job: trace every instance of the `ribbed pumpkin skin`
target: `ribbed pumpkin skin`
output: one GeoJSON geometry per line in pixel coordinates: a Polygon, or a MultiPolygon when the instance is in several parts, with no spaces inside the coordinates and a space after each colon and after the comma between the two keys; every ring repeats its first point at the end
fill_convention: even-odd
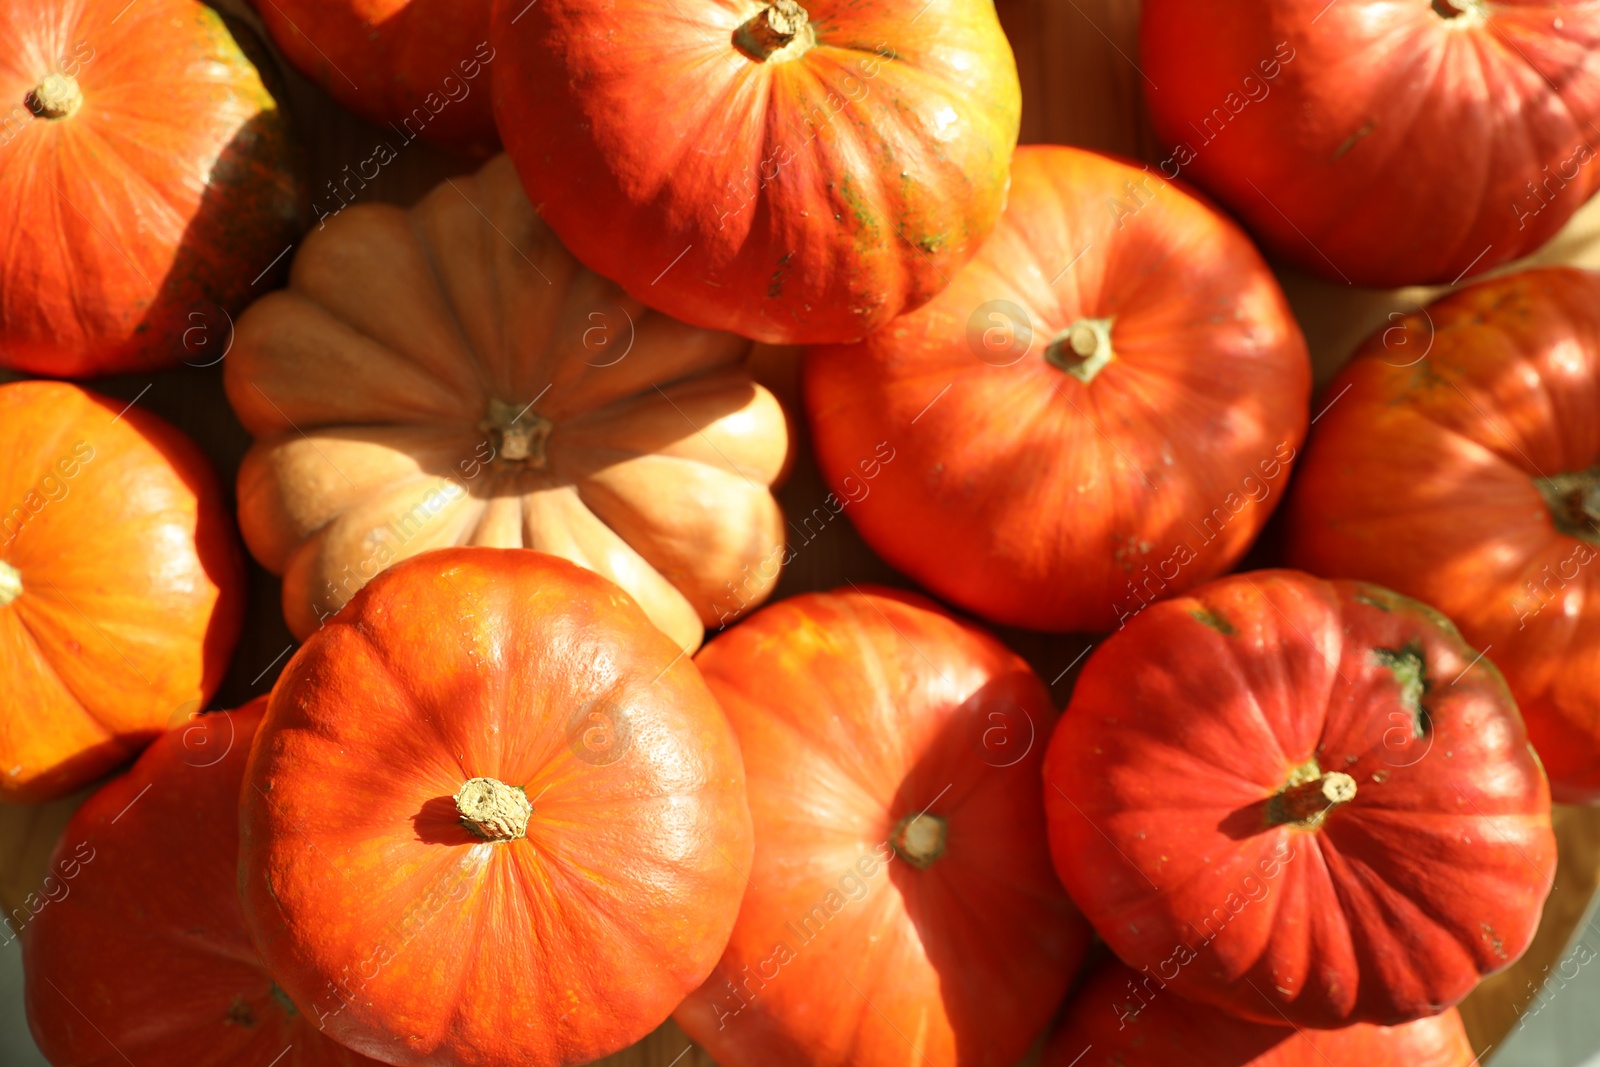
{"type": "Polygon", "coordinates": [[[1165,147],[1163,172],[1191,179],[1226,205],[1272,253],[1335,282],[1382,287],[1457,281],[1535,251],[1600,187],[1595,124],[1600,118],[1600,10],[1590,3],[1537,0],[1253,0],[1145,0],[1140,29],[1140,62],[1152,119],[1165,147]]]}
{"type": "Polygon", "coordinates": [[[1165,988],[1159,977],[1134,971],[1113,958],[1101,965],[1075,995],[1044,1053],[1043,1067],[1289,1067],[1471,1067],[1477,1062],[1456,1009],[1392,1028],[1360,1024],[1333,1031],[1311,1031],[1244,1020],[1214,1008],[1188,1000],[1165,988]]]}
{"type": "Polygon", "coordinates": [[[1547,784],[1500,672],[1432,609],[1371,584],[1321,580],[1293,570],[1231,575],[1149,608],[1091,654],[1052,741],[1045,767],[1045,797],[1055,864],[1075,902],[1120,959],[1167,979],[1170,991],[1259,1022],[1331,1029],[1354,1023],[1392,1025],[1439,1013],[1463,999],[1482,976],[1511,964],[1529,946],[1553,879],[1556,859],[1547,784]],[[1317,787],[1337,774],[1348,778],[1353,794],[1294,819],[1274,818],[1291,786],[1317,787]]]}
{"type": "Polygon", "coordinates": [[[647,0],[624,7],[605,0],[501,0],[494,5],[495,111],[507,149],[541,214],[581,261],[649,305],[688,322],[773,343],[824,343],[854,340],[940,292],[991,231],[1004,204],[1009,162],[1020,124],[1020,89],[1011,50],[989,0],[810,0],[801,7],[816,45],[787,59],[759,59],[735,42],[742,26],[769,9],[757,0],[647,0]]]}
{"type": "Polygon", "coordinates": [[[303,640],[341,609],[360,586],[395,560],[444,546],[524,547],[560,555],[614,580],[686,650],[699,647],[705,627],[770,594],[785,558],[782,514],[769,488],[783,471],[789,447],[785,414],[743,366],[751,345],[735,335],[692,327],[651,311],[579,264],[535,213],[503,155],[471,175],[448,180],[409,211],[388,205],[355,205],[310,232],[296,254],[289,287],[263,297],[240,318],[235,349],[223,366],[229,401],[256,441],[238,472],[240,523],[248,548],[266,568],[283,575],[283,608],[290,630],[303,640]],[[519,457],[493,418],[529,432],[519,457]]]}
{"type": "Polygon", "coordinates": [[[1315,573],[1373,580],[1439,607],[1502,667],[1560,802],[1600,802],[1600,504],[1600,274],[1568,269],[1543,269],[1506,276],[1452,294],[1374,334],[1323,392],[1327,415],[1319,421],[1289,505],[1285,544],[1290,562],[1315,573]],[[1547,495],[1539,486],[1564,478],[1566,486],[1547,495]]]}
{"type": "Polygon", "coordinates": [[[250,1063],[282,1067],[366,1067],[375,1063],[331,1041],[275,987],[247,936],[237,890],[239,794],[252,739],[267,705],[264,697],[237,711],[209,713],[172,728],[156,740],[130,770],[93,794],[68,823],[52,858],[58,895],[23,932],[26,1005],[35,1042],[55,1067],[107,1067],[126,1063],[229,1067],[250,1063]]]}
{"type": "Polygon", "coordinates": [[[951,1067],[958,1064],[1013,1067],[1055,1011],[1084,955],[1088,931],[1051,872],[1037,783],[1044,745],[1056,715],[1046,688],[1023,661],[986,633],[913,594],[869,588],[796,596],[764,609],[710,642],[696,659],[729,716],[744,752],[757,845],[746,894],[726,953],[709,980],[674,1013],[677,1023],[723,1067],[951,1067]],[[909,816],[943,820],[944,849],[922,867],[896,850],[895,830],[909,816]]]}
{"type": "Polygon", "coordinates": [[[39,0],[5,5],[0,17],[0,215],[6,250],[0,261],[0,365],[43,375],[79,377],[153,369],[179,363],[210,365],[223,356],[231,333],[230,316],[272,283],[269,267],[300,233],[306,193],[292,126],[218,12],[194,0],[39,0]],[[75,78],[83,100],[75,112],[58,118],[37,117],[22,101],[51,75],[75,78]]]}
{"type": "Polygon", "coordinates": [[[175,720],[203,707],[223,678],[242,623],[245,577],[235,534],[209,461],[178,430],[140,408],[63,383],[25,380],[0,387],[0,584],[0,801],[50,800],[91,782],[137,753],[175,720]]]}
{"type": "Polygon", "coordinates": [[[289,661],[255,742],[242,803],[241,886],[250,930],[276,980],[334,1039],[386,1063],[438,1067],[581,1065],[628,1046],[655,1028],[710,973],[734,923],[749,866],[751,835],[738,743],[692,661],[613,584],[560,558],[517,549],[442,549],[397,564],[375,580],[289,661]],[[452,798],[473,778],[491,778],[521,792],[533,806],[525,837],[491,842],[466,827],[452,798]]]}
{"type": "Polygon", "coordinates": [[[1112,630],[1158,597],[1173,595],[1228,569],[1242,556],[1283,496],[1307,424],[1311,376],[1304,339],[1269,268],[1237,226],[1178,183],[1165,183],[1124,162],[1072,147],[1023,146],[1013,162],[1011,196],[998,228],[972,263],[935,300],[853,345],[810,349],[803,364],[805,403],[820,467],[869,546],[928,590],[990,620],[1039,630],[1112,630]],[[1052,361],[1050,353],[1076,325],[1109,321],[1110,359],[1085,381],[1052,361]]]}
{"type": "Polygon", "coordinates": [[[490,81],[495,52],[488,40],[489,0],[254,0],[255,7],[276,43],[294,66],[346,107],[374,123],[393,126],[404,141],[416,137],[469,155],[487,156],[500,144],[493,120],[490,81]]]}

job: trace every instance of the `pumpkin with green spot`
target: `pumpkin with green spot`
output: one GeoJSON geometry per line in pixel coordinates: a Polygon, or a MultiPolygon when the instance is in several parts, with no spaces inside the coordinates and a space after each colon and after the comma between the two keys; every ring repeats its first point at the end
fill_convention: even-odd
{"type": "Polygon", "coordinates": [[[1482,976],[1509,966],[1530,944],[1556,869],[1548,785],[1500,672],[1435,611],[1374,585],[1318,579],[1292,570],[1231,575],[1149,608],[1102,644],[1088,660],[1046,756],[1045,795],[1055,865],[1073,898],[1117,956],[1182,996],[1264,1023],[1329,1029],[1356,1023],[1393,1025],[1438,1014],[1463,998],[1482,976]]]}

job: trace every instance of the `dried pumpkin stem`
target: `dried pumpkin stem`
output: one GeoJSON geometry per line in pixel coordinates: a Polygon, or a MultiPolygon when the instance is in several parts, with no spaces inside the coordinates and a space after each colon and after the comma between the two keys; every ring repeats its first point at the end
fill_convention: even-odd
{"type": "Polygon", "coordinates": [[[8,605],[19,597],[22,592],[22,580],[20,572],[5,562],[0,561],[0,608],[8,605]]]}
{"type": "Polygon", "coordinates": [[[925,869],[942,856],[946,848],[947,824],[942,817],[925,814],[917,814],[902,819],[897,825],[890,838],[890,844],[898,856],[918,869],[925,869]]]}
{"type": "Polygon", "coordinates": [[[492,435],[498,459],[524,463],[530,468],[541,469],[547,464],[546,445],[554,424],[550,420],[531,411],[529,404],[514,404],[491,398],[486,416],[478,426],[492,435]]]}
{"type": "Polygon", "coordinates": [[[488,841],[509,841],[524,838],[533,808],[523,790],[489,777],[476,777],[467,781],[453,797],[462,822],[469,830],[488,841]]]}
{"type": "Polygon", "coordinates": [[[1595,543],[1600,543],[1600,465],[1587,470],[1532,479],[1543,496],[1559,532],[1595,543]]]}
{"type": "Polygon", "coordinates": [[[1058,336],[1045,350],[1044,357],[1047,362],[1085,383],[1090,382],[1114,357],[1111,335],[1114,318],[1085,318],[1075,322],[1058,336]]]}
{"type": "Polygon", "coordinates": [[[76,79],[69,75],[57,73],[46,76],[25,98],[25,105],[37,117],[48,119],[62,119],[75,113],[83,102],[81,89],[76,79]]]}
{"type": "Polygon", "coordinates": [[[1274,826],[1292,824],[1317,825],[1325,815],[1335,807],[1353,800],[1357,791],[1357,784],[1351,776],[1342,772],[1333,771],[1313,779],[1290,786],[1272,797],[1268,803],[1267,823],[1274,826]]]}
{"type": "Polygon", "coordinates": [[[739,26],[734,35],[734,43],[749,57],[759,62],[780,62],[798,58],[815,45],[815,35],[806,9],[794,0],[778,0],[739,26]]]}

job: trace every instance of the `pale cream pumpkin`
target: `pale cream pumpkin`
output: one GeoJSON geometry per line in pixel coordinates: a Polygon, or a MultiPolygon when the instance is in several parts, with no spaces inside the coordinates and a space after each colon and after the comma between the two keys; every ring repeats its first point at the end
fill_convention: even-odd
{"type": "Polygon", "coordinates": [[[788,441],[783,410],[744,368],[750,342],[731,334],[691,327],[648,309],[578,263],[537,216],[503,155],[472,176],[448,180],[409,211],[386,205],[354,205],[310,232],[294,260],[288,289],[261,298],[240,319],[224,371],[228,397],[243,423],[257,438],[238,475],[240,522],[249,549],[265,567],[284,576],[283,605],[290,629],[302,640],[388,564],[430,549],[454,545],[524,547],[564,556],[609,578],[633,596],[656,625],[692,652],[705,627],[763,599],[775,583],[784,551],[783,520],[769,488],[784,468],[788,441]]]}

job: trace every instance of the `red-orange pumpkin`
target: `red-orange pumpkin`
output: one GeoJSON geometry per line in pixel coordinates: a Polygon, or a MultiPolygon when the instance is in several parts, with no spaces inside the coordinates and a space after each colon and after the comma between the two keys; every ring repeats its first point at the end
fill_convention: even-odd
{"type": "Polygon", "coordinates": [[[1227,569],[1241,557],[1281,498],[1308,419],[1310,369],[1303,338],[1271,273],[1237,227],[1184,189],[1113,159],[1069,147],[1023,147],[1015,156],[1010,202],[994,236],[940,297],[853,346],[810,350],[804,368],[805,400],[821,468],[869,544],[890,563],[942,597],[998,622],[1054,630],[1103,630],[1119,625],[1152,600],[1182,591],[1227,569]]]}
{"type": "Polygon", "coordinates": [[[394,149],[417,138],[479,156],[491,154],[499,144],[491,106],[490,78],[495,52],[488,40],[489,2],[480,0],[252,0],[271,35],[292,63],[342,104],[372,122],[391,126],[398,136],[394,149]]]}
{"type": "Polygon", "coordinates": [[[197,0],[39,0],[0,7],[0,227],[8,250],[0,265],[0,365],[56,376],[85,376],[188,363],[214,364],[229,344],[231,314],[270,283],[271,269],[299,232],[305,196],[290,123],[220,14],[197,0]]]}
{"type": "Polygon", "coordinates": [[[757,845],[746,894],[726,953],[709,979],[674,1015],[680,1026],[724,1067],[948,1067],[955,1064],[1012,1067],[1054,1012],[1083,956],[1088,931],[1051,872],[1039,795],[1039,766],[1055,713],[1046,688],[1022,660],[975,626],[958,621],[919,596],[880,589],[801,595],[765,609],[709,643],[696,658],[734,725],[745,759],[757,845]]]}
{"type": "Polygon", "coordinates": [[[128,772],[97,791],[71,819],[56,847],[46,885],[51,897],[22,933],[29,1025],[40,1049],[55,1067],[109,1067],[113,1064],[182,1064],[188,1067],[233,1067],[244,1064],[278,1067],[357,1067],[374,1063],[320,1034],[313,1018],[299,1011],[263,968],[246,931],[237,888],[239,845],[238,800],[250,743],[267,704],[264,698],[238,711],[208,714],[174,727],[155,741],[128,772]]]}
{"type": "Polygon", "coordinates": [[[1441,1014],[1391,1028],[1360,1024],[1332,1031],[1311,1031],[1248,1021],[1178,996],[1153,974],[1136,972],[1112,958],[1100,966],[1073,998],[1043,1057],[1044,1067],[1360,1067],[1473,1067],[1477,1062],[1456,1009],[1441,1014]]]}
{"type": "Polygon", "coordinates": [[[1374,585],[1323,581],[1292,570],[1232,575],[1150,608],[1091,655],[1049,748],[1045,794],[1055,864],[1073,898],[1111,948],[1127,963],[1166,982],[1171,991],[1257,1021],[1329,1028],[1360,1022],[1391,1025],[1439,1013],[1464,998],[1481,976],[1511,964],[1530,943],[1555,871],[1548,787],[1499,671],[1434,610],[1374,585]]]}
{"type": "Polygon", "coordinates": [[[549,1065],[585,1063],[635,1042],[660,1023],[713,968],[735,918],[752,847],[738,744],[694,664],[616,585],[559,558],[518,549],[442,549],[397,564],[372,582],[288,663],[256,739],[243,795],[241,881],[250,929],[270,970],[294,1001],[337,1041],[394,1064],[549,1065]]]}
{"type": "Polygon", "coordinates": [[[772,0],[640,0],[623,6],[607,0],[497,0],[493,12],[496,117],[519,174],[542,215],[579,259],[644,303],[691,323],[780,344],[852,341],[936,294],[977,250],[1005,204],[1008,165],[1020,122],[1020,91],[1012,55],[990,0],[772,0]]]}
{"type": "Polygon", "coordinates": [[[1454,294],[1375,333],[1324,393],[1325,407],[1290,504],[1287,543],[1290,561],[1315,573],[1376,581],[1439,607],[1504,670],[1559,801],[1600,802],[1600,396],[1600,275],[1565,268],[1513,274],[1454,294]]]}
{"type": "Polygon", "coordinates": [[[1530,253],[1551,237],[1600,185],[1596,123],[1600,118],[1600,9],[1590,2],[1461,0],[1234,0],[1226,5],[1179,0],[1144,0],[1140,36],[1140,58],[1151,115],[1167,150],[1155,167],[1168,177],[1188,177],[1226,204],[1272,252],[1342,284],[1386,286],[1455,281],[1530,253]]]}
{"type": "Polygon", "coordinates": [[[219,486],[205,458],[180,432],[139,408],[62,383],[30,381],[0,386],[0,614],[0,801],[38,801],[64,795],[129,759],[176,719],[202,708],[223,677],[242,622],[243,567],[219,486]]]}

